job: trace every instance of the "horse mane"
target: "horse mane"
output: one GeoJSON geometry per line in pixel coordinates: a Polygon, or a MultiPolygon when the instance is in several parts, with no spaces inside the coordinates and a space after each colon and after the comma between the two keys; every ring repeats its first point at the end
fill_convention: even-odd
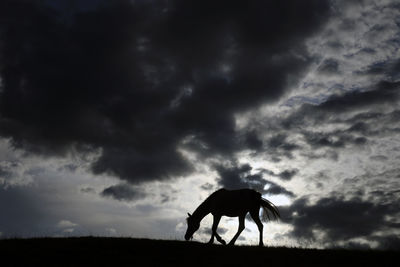
{"type": "Polygon", "coordinates": [[[196,217],[198,215],[202,213],[203,209],[207,208],[208,204],[212,199],[214,196],[215,198],[215,194],[220,191],[224,190],[226,189],[219,189],[206,198],[195,210],[192,215],[187,218],[186,220],[194,216],[196,217]]]}

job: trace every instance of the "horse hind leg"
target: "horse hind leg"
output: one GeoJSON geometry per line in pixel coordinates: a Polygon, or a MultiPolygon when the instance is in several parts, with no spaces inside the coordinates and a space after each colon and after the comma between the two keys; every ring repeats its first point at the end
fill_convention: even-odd
{"type": "Polygon", "coordinates": [[[259,217],[259,208],[258,210],[254,210],[250,212],[250,214],[252,218],[256,224],[258,228],[259,232],[259,246],[263,246],[263,225],[259,217]]]}
{"type": "Polygon", "coordinates": [[[218,233],[215,234],[215,235],[217,239],[217,241],[224,245],[226,245],[225,239],[224,241],[221,237],[220,237],[218,233]]]}
{"type": "Polygon", "coordinates": [[[229,243],[228,245],[234,245],[234,244],[241,233],[245,228],[245,215],[241,215],[240,217],[239,215],[239,225],[238,230],[234,237],[233,238],[229,243]]]}

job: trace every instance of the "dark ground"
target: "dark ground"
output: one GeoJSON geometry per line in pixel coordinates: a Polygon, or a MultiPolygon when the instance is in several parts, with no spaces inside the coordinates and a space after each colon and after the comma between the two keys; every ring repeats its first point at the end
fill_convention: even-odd
{"type": "Polygon", "coordinates": [[[356,266],[399,266],[400,252],[386,251],[328,250],[302,249],[294,248],[239,246],[232,247],[217,245],[209,245],[195,242],[169,241],[142,239],[120,238],[83,237],[79,238],[49,238],[27,239],[14,239],[0,240],[0,266],[42,266],[46,265],[55,266],[250,266],[341,266],[345,265],[356,266]]]}

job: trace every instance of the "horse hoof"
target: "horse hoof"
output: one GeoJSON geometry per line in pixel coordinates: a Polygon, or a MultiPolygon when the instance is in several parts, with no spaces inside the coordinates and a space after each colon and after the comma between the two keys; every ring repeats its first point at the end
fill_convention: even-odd
{"type": "Polygon", "coordinates": [[[226,245],[226,242],[223,240],[221,240],[221,244],[226,245]]]}

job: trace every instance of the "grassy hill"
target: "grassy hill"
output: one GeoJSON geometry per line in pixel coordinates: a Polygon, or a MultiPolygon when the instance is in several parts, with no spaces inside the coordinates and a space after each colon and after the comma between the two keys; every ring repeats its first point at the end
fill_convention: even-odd
{"type": "Polygon", "coordinates": [[[210,245],[194,242],[122,238],[80,237],[82,238],[48,238],[26,239],[14,239],[0,240],[0,266],[42,266],[46,265],[57,266],[250,266],[340,266],[344,265],[359,266],[398,266],[399,252],[390,251],[327,250],[304,249],[294,248],[239,246],[232,247],[217,245],[210,245]]]}

